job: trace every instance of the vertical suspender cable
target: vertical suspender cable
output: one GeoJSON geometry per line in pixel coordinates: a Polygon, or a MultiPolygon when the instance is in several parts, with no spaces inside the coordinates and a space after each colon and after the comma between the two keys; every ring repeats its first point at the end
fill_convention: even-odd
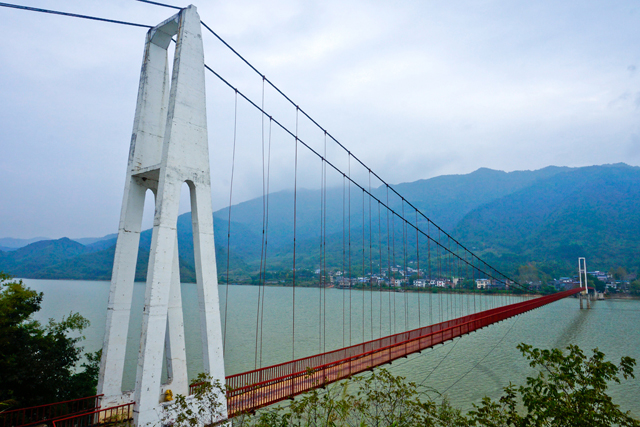
{"type": "MultiPolygon", "coordinates": [[[[392,215],[391,221],[392,231],[391,229],[392,237],[392,271],[394,268],[397,272],[397,265],[395,255],[395,240],[396,236],[395,231],[395,215],[392,215]]],[[[393,305],[393,317],[394,333],[396,333],[396,322],[397,318],[396,311],[396,290],[395,288],[397,283],[394,279],[393,305]]]]}
{"type": "Polygon", "coordinates": [[[346,326],[345,305],[346,292],[344,292],[344,287],[346,272],[346,263],[345,259],[346,255],[346,234],[345,229],[346,219],[345,215],[346,203],[345,199],[346,195],[346,181],[344,173],[343,176],[343,185],[342,208],[343,217],[342,224],[342,230],[343,234],[342,239],[343,246],[342,267],[342,282],[343,286],[342,299],[343,312],[342,316],[343,334],[343,342],[342,347],[345,347],[346,326]]]}
{"type": "Polygon", "coordinates": [[[324,226],[323,220],[324,218],[324,205],[325,207],[324,198],[325,195],[324,190],[324,158],[326,158],[326,152],[321,160],[321,174],[320,197],[320,234],[319,257],[319,277],[318,286],[319,290],[318,299],[319,316],[318,321],[318,329],[319,333],[318,338],[318,342],[319,348],[318,353],[322,353],[322,328],[323,324],[322,319],[322,295],[325,284],[325,276],[323,268],[323,248],[324,226]]]}
{"type": "Polygon", "coordinates": [[[464,305],[463,294],[460,289],[462,284],[460,274],[459,249],[459,245],[456,241],[456,260],[455,258],[456,266],[456,274],[457,282],[456,287],[458,291],[458,300],[460,307],[460,316],[464,316],[464,305]]]}
{"type": "MultiPolygon", "coordinates": [[[[293,263],[292,286],[292,298],[293,302],[292,313],[292,360],[295,360],[295,298],[296,276],[296,246],[297,212],[297,188],[298,156],[298,116],[299,108],[296,106],[296,124],[295,143],[294,166],[294,194],[293,237],[293,263]]],[[[293,381],[292,386],[293,388],[293,381]]]]}
{"type": "MultiPolygon", "coordinates": [[[[431,288],[431,283],[433,279],[432,277],[431,262],[431,258],[430,243],[432,239],[430,232],[430,222],[428,219],[427,223],[428,229],[427,233],[428,239],[427,238],[428,261],[428,273],[429,285],[431,288]]],[[[429,290],[429,325],[433,325],[432,307],[433,303],[432,298],[433,300],[433,294],[432,290],[429,290]]]]}
{"type": "Polygon", "coordinates": [[[353,279],[351,265],[351,196],[351,180],[350,167],[351,155],[352,154],[348,153],[348,173],[349,177],[348,186],[348,218],[347,216],[348,224],[348,257],[349,279],[349,346],[353,345],[352,344],[352,295],[353,279]]]}
{"type": "Polygon", "coordinates": [[[383,263],[382,258],[382,244],[381,221],[381,205],[378,201],[378,220],[379,225],[378,229],[379,261],[379,276],[377,284],[378,284],[379,304],[379,319],[380,327],[379,329],[380,333],[379,337],[382,338],[382,282],[383,272],[382,267],[383,263]]]}
{"type": "MultiPolygon", "coordinates": [[[[325,282],[323,293],[323,354],[326,353],[326,279],[327,275],[326,266],[326,227],[327,205],[327,190],[326,186],[327,176],[326,162],[323,161],[323,190],[324,194],[323,198],[324,202],[323,213],[324,214],[323,221],[324,224],[323,229],[323,237],[322,235],[323,243],[323,255],[322,253],[323,264],[322,268],[325,282]]],[[[327,159],[327,134],[325,130],[324,137],[324,158],[327,159]]],[[[325,363],[323,358],[323,360],[323,366],[325,363]]]]}
{"type": "Polygon", "coordinates": [[[448,252],[450,272],[451,282],[452,286],[451,301],[450,300],[451,308],[451,317],[453,318],[458,317],[456,313],[458,308],[457,305],[457,300],[455,292],[454,278],[455,272],[455,259],[453,255],[453,247],[450,239],[448,239],[448,252]]]}
{"type": "Polygon", "coordinates": [[[389,210],[389,189],[387,184],[386,189],[386,207],[387,205],[386,213],[387,225],[386,229],[387,239],[387,272],[389,292],[388,292],[389,320],[389,335],[393,334],[392,333],[392,322],[391,299],[391,295],[392,287],[396,284],[392,282],[393,278],[392,279],[390,244],[390,233],[389,210]]]}
{"type": "Polygon", "coordinates": [[[371,171],[369,170],[368,178],[369,180],[369,195],[368,199],[369,203],[369,246],[370,274],[369,278],[370,290],[370,320],[371,338],[373,341],[374,337],[373,330],[374,330],[373,323],[373,277],[374,275],[373,270],[372,247],[372,219],[371,196],[371,171]]]}
{"type": "MultiPolygon", "coordinates": [[[[467,251],[464,252],[465,262],[465,274],[464,272],[465,278],[465,282],[466,280],[468,284],[470,279],[469,276],[469,266],[467,262],[467,251]]],[[[470,300],[471,295],[467,294],[467,314],[471,314],[471,310],[470,305],[471,301],[470,300]]],[[[471,286],[470,289],[473,293],[473,286],[471,286]]]]}
{"type": "Polygon", "coordinates": [[[362,193],[362,277],[363,281],[362,294],[362,309],[363,307],[362,316],[362,342],[365,342],[365,286],[366,275],[365,272],[365,192],[363,188],[362,193]]]}
{"type": "MultiPolygon", "coordinates": [[[[438,227],[438,244],[436,248],[437,249],[438,269],[438,277],[437,281],[439,281],[443,279],[442,273],[441,250],[440,252],[441,244],[441,231],[438,227]]],[[[439,305],[439,321],[441,322],[443,321],[442,296],[443,295],[438,295],[439,305]]]]}
{"type": "MultiPolygon", "coordinates": [[[[264,113],[261,112],[261,137],[262,183],[262,233],[259,276],[258,283],[258,293],[256,319],[255,348],[254,357],[254,369],[257,369],[259,356],[258,346],[259,342],[262,344],[260,340],[261,334],[260,328],[261,310],[261,299],[264,288],[263,263],[264,259],[264,248],[266,221],[266,184],[265,161],[264,113]]],[[[262,87],[261,108],[264,112],[264,107],[265,95],[264,91],[265,87],[264,77],[263,76],[262,87]]]]}
{"type": "MultiPolygon", "coordinates": [[[[476,294],[478,290],[477,285],[475,281],[475,272],[472,263],[470,266],[470,269],[472,283],[471,284],[473,288],[473,314],[477,313],[476,304],[476,294]]],[[[472,258],[471,262],[471,264],[473,260],[472,258]]]]}
{"type": "MultiPolygon", "coordinates": [[[[447,246],[446,251],[447,249],[448,271],[449,279],[452,286],[453,286],[453,259],[451,249],[451,240],[448,236],[447,241],[447,246]]],[[[453,305],[455,301],[454,295],[450,292],[448,293],[449,307],[449,314],[450,318],[455,318],[454,309],[453,305]]],[[[451,289],[453,292],[453,287],[451,289]]]]}
{"type": "Polygon", "coordinates": [[[228,213],[227,259],[226,272],[225,306],[223,341],[223,350],[224,352],[226,341],[227,321],[229,294],[230,249],[230,236],[231,216],[232,204],[233,184],[235,164],[235,155],[237,132],[237,101],[238,93],[236,89],[235,93],[234,106],[234,124],[233,139],[232,162],[230,184],[230,189],[228,213]]]}
{"type": "Polygon", "coordinates": [[[446,277],[445,282],[448,285],[445,287],[446,291],[446,301],[445,301],[447,316],[448,321],[451,317],[451,303],[450,288],[448,287],[451,282],[451,271],[450,254],[448,250],[449,246],[448,242],[447,242],[444,255],[445,257],[445,273],[446,277]]]}
{"type": "MultiPolygon", "coordinates": [[[[417,272],[417,279],[421,281],[420,268],[420,258],[419,243],[418,220],[418,212],[416,208],[416,219],[415,217],[416,223],[416,250],[417,272]]],[[[422,327],[421,318],[421,308],[420,289],[418,289],[418,327],[422,327]]]]}
{"type": "Polygon", "coordinates": [[[404,200],[401,200],[402,216],[402,220],[403,256],[403,268],[404,272],[403,281],[404,286],[403,293],[404,315],[404,331],[408,331],[408,298],[407,289],[409,282],[408,270],[407,263],[407,221],[405,215],[404,200]]]}
{"type": "MultiPolygon", "coordinates": [[[[272,136],[272,118],[269,117],[270,121],[269,122],[268,148],[267,157],[267,169],[266,192],[266,205],[265,209],[266,213],[265,226],[264,252],[263,275],[263,280],[266,280],[267,265],[268,243],[269,219],[269,206],[270,172],[270,159],[272,136]]],[[[262,367],[263,332],[264,302],[266,289],[264,289],[262,293],[260,328],[260,353],[259,366],[262,367]]]]}

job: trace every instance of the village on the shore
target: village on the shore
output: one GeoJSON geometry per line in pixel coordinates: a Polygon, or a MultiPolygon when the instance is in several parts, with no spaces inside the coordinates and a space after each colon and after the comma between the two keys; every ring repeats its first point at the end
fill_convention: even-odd
{"type": "MultiPolygon", "coordinates": [[[[462,274],[457,277],[453,275],[435,275],[427,270],[398,265],[374,274],[369,273],[362,276],[350,277],[349,272],[340,270],[328,271],[323,275],[320,269],[314,270],[314,275],[320,278],[320,282],[325,287],[333,287],[339,289],[362,289],[375,288],[399,291],[410,290],[418,291],[430,289],[434,291],[479,291],[492,292],[507,291],[522,292],[522,286],[517,286],[512,280],[490,277],[466,277],[462,274]]],[[[635,275],[613,270],[609,272],[597,270],[587,272],[589,280],[589,286],[595,288],[598,298],[640,295],[640,284],[635,275]]],[[[551,279],[546,281],[538,280],[519,283],[532,292],[549,293],[558,292],[581,286],[578,274],[570,277],[562,277],[551,279]]]]}

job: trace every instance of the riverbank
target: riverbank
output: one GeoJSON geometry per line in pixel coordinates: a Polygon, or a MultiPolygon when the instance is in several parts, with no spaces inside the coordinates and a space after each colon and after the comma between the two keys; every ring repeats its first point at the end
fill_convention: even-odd
{"type": "Polygon", "coordinates": [[[640,295],[620,294],[605,294],[605,300],[640,300],[640,295]]]}

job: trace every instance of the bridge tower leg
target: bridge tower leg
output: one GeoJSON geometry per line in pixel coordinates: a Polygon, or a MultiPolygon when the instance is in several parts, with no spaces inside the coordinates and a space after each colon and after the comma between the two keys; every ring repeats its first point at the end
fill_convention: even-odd
{"type": "Polygon", "coordinates": [[[580,309],[583,309],[583,299],[587,300],[586,301],[587,309],[591,309],[590,299],[589,301],[588,284],[587,275],[586,260],[583,256],[578,259],[579,263],[579,273],[580,287],[584,289],[580,294],[580,309]]]}
{"type": "Polygon", "coordinates": [[[177,245],[177,220],[181,187],[186,181],[190,192],[195,264],[205,372],[223,384],[225,380],[214,242],[205,94],[204,59],[200,19],[195,6],[190,6],[147,32],[141,73],[110,292],[98,387],[98,394],[104,394],[100,406],[106,407],[135,401],[134,420],[136,426],[156,425],[162,412],[163,393],[170,388],[174,394],[188,395],[188,384],[177,245]],[[146,286],[141,338],[134,393],[121,391],[128,329],[145,194],[149,188],[155,195],[155,212],[146,286]],[[172,76],[169,77],[168,48],[174,35],[176,39],[172,76]],[[167,365],[168,383],[161,384],[163,354],[167,365]]]}

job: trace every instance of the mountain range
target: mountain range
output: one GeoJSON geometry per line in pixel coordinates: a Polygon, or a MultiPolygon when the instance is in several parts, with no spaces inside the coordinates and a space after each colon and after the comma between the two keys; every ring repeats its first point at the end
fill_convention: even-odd
{"type": "MultiPolygon", "coordinates": [[[[505,172],[483,168],[466,175],[449,175],[394,185],[395,189],[430,219],[490,263],[510,274],[515,274],[521,265],[533,263],[546,273],[555,276],[573,274],[578,256],[586,256],[590,269],[607,270],[621,265],[634,272],[640,267],[640,168],[621,164],[575,168],[551,166],[540,170],[505,172]]],[[[296,196],[296,264],[302,268],[319,268],[321,243],[324,235],[327,265],[340,269],[344,260],[343,253],[348,232],[355,259],[381,247],[382,238],[388,223],[392,235],[402,238],[400,223],[387,222],[384,209],[379,209],[378,202],[361,195],[362,191],[353,186],[318,190],[298,190],[296,196]],[[371,248],[362,248],[364,235],[367,247],[371,238],[371,248]]],[[[259,271],[263,256],[263,229],[266,230],[268,270],[273,271],[291,271],[293,256],[293,191],[281,191],[264,198],[257,198],[213,212],[218,270],[222,276],[228,272],[237,280],[248,280],[259,271]]],[[[37,240],[0,239],[0,270],[17,277],[32,278],[106,280],[110,279],[117,234],[100,238],[37,240]]],[[[195,277],[190,212],[179,216],[177,226],[182,281],[193,281],[195,277]]],[[[151,240],[151,229],[141,233],[136,280],[145,280],[151,240]]],[[[372,194],[398,212],[416,215],[384,186],[373,190],[372,194]]]]}

